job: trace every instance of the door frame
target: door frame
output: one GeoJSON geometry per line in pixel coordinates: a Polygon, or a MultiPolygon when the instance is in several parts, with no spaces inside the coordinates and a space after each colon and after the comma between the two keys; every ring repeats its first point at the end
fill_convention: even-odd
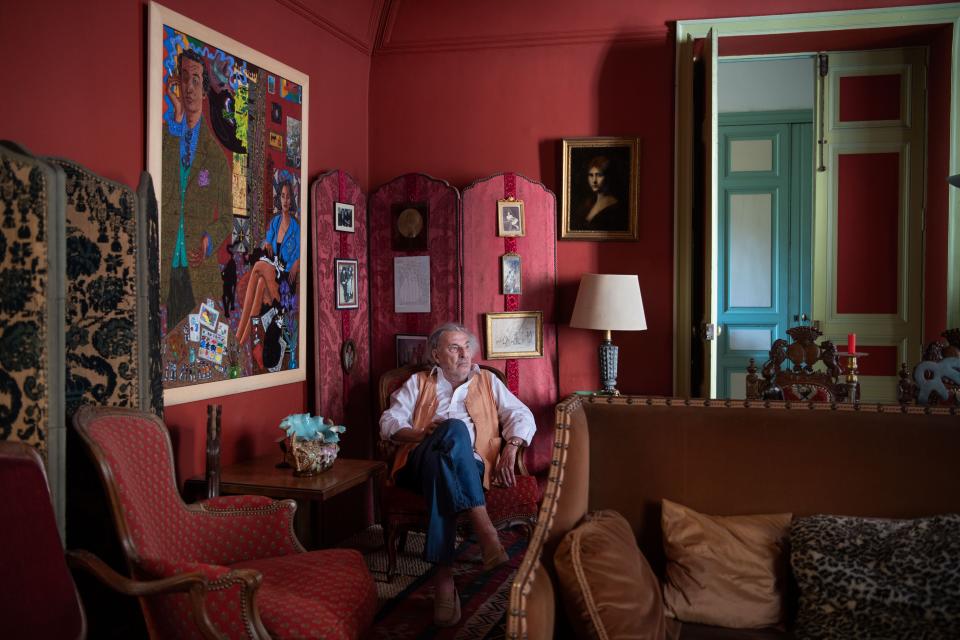
{"type": "MultiPolygon", "coordinates": [[[[952,24],[948,175],[960,173],[960,3],[778,15],[678,21],[676,31],[675,84],[674,295],[673,396],[690,396],[692,305],[692,269],[691,232],[692,200],[690,192],[690,135],[685,132],[691,117],[684,100],[689,100],[688,89],[684,86],[687,64],[682,57],[693,50],[692,40],[705,37],[712,29],[714,37],[764,35],[924,25],[952,24]]],[[[948,215],[947,280],[947,327],[960,326],[960,190],[944,184],[943,189],[947,190],[948,215]]],[[[716,253],[711,258],[711,269],[716,270],[716,253]]]]}

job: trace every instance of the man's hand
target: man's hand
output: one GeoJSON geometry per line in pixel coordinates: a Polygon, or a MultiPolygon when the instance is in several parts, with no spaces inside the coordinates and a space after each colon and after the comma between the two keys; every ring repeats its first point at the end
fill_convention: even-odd
{"type": "Polygon", "coordinates": [[[500,454],[494,473],[494,484],[501,486],[510,487],[515,486],[515,466],[518,447],[512,445],[508,445],[503,448],[500,454]]]}
{"type": "Polygon", "coordinates": [[[172,76],[167,80],[166,89],[166,93],[173,106],[174,112],[174,117],[173,119],[176,123],[182,121],[184,113],[183,102],[179,93],[180,87],[179,79],[172,76]]]}
{"type": "Polygon", "coordinates": [[[424,429],[408,428],[404,428],[397,431],[391,436],[391,440],[397,443],[419,443],[428,435],[434,431],[440,423],[434,422],[427,425],[424,429]]]}
{"type": "Polygon", "coordinates": [[[199,249],[193,249],[187,251],[188,262],[191,267],[197,267],[201,265],[209,252],[210,244],[209,235],[208,237],[205,233],[201,241],[199,249]]]}

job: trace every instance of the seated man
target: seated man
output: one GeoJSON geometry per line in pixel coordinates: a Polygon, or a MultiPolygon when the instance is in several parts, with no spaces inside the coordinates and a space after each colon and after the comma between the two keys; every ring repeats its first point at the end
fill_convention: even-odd
{"type": "Polygon", "coordinates": [[[391,474],[397,485],[414,490],[426,498],[429,519],[424,555],[426,560],[438,564],[434,613],[435,623],[440,626],[454,626],[460,619],[460,602],[454,586],[452,566],[455,548],[456,522],[459,513],[466,511],[483,550],[484,568],[490,570],[508,559],[486,510],[483,490],[492,483],[513,486],[517,447],[531,443],[536,427],[532,413],[491,372],[482,370],[472,362],[476,339],[461,324],[447,323],[434,330],[428,341],[434,365],[432,371],[415,374],[391,396],[391,405],[380,418],[381,437],[399,444],[391,474]],[[503,436],[508,441],[501,454],[499,424],[503,424],[503,436]]]}

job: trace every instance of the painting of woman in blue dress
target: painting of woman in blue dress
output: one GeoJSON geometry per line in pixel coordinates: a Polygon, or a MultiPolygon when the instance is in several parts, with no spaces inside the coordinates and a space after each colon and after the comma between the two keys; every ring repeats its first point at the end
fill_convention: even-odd
{"type": "Polygon", "coordinates": [[[265,238],[261,246],[263,253],[252,267],[244,296],[237,336],[238,343],[242,345],[249,335],[252,327],[251,315],[264,316],[273,307],[280,313],[284,313],[283,297],[290,297],[290,292],[296,292],[300,265],[300,225],[298,221],[297,196],[297,179],[288,171],[280,170],[274,182],[274,208],[276,212],[269,224],[265,238]]]}

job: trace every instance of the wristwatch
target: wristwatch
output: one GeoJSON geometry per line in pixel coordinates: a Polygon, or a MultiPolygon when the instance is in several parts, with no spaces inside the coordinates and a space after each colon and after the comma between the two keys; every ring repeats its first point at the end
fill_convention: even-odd
{"type": "Polygon", "coordinates": [[[510,438],[512,439],[508,440],[507,445],[512,445],[519,448],[523,444],[523,440],[519,438],[510,438]]]}

